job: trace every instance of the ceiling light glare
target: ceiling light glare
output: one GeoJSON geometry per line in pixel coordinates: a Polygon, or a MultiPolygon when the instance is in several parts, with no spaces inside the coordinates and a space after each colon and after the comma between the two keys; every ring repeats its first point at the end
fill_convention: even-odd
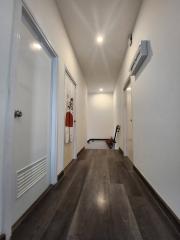
{"type": "Polygon", "coordinates": [[[41,45],[37,42],[33,42],[31,45],[31,49],[34,50],[41,50],[42,49],[41,45]]]}
{"type": "Polygon", "coordinates": [[[103,88],[100,88],[99,91],[102,92],[103,92],[103,88]]]}
{"type": "Polygon", "coordinates": [[[131,87],[129,87],[128,86],[127,91],[131,91],[131,87]]]}
{"type": "Polygon", "coordinates": [[[102,44],[104,40],[104,39],[102,35],[98,35],[96,38],[96,42],[99,44],[102,44]]]}

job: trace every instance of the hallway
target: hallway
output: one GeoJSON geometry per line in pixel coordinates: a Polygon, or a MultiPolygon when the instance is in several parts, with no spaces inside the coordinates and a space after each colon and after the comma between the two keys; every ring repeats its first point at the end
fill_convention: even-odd
{"type": "Polygon", "coordinates": [[[36,207],[30,215],[21,224],[13,233],[12,240],[48,240],[105,240],[162,240],[171,240],[180,239],[175,230],[166,217],[136,173],[127,159],[122,157],[120,151],[104,150],[84,150],[80,155],[77,161],[75,161],[66,169],[64,179],[56,185],[36,207]]]}
{"type": "Polygon", "coordinates": [[[180,95],[180,53],[180,28],[176,27],[180,19],[180,0],[174,0],[67,0],[7,0],[1,2],[0,13],[1,42],[0,49],[0,111],[1,115],[0,126],[0,240],[119,240],[171,240],[180,239],[180,113],[179,109],[180,95]]]}

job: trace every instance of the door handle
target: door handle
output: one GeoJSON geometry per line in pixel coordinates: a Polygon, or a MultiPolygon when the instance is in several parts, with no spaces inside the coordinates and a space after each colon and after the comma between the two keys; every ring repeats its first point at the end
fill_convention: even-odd
{"type": "Polygon", "coordinates": [[[14,114],[14,118],[21,118],[23,114],[22,115],[22,111],[18,110],[15,110],[14,114]]]}

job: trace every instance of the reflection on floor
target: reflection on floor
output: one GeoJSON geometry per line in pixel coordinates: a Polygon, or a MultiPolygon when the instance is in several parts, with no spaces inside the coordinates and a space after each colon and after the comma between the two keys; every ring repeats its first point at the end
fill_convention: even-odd
{"type": "Polygon", "coordinates": [[[93,141],[95,142],[90,141],[92,142],[86,144],[86,149],[109,149],[105,141],[93,141]]]}
{"type": "Polygon", "coordinates": [[[125,159],[121,155],[118,151],[108,150],[86,150],[81,155],[78,160],[74,162],[66,172],[64,180],[56,186],[36,208],[32,213],[20,226],[14,233],[12,239],[15,240],[72,240],[171,240],[180,239],[174,228],[165,216],[160,208],[153,199],[141,181],[133,170],[131,164],[125,159]]]}

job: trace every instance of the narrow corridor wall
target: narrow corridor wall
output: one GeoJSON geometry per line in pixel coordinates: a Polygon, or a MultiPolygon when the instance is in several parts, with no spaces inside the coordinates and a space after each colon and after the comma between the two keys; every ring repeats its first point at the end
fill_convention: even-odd
{"type": "Polygon", "coordinates": [[[107,93],[98,94],[88,94],[88,105],[87,109],[88,109],[87,117],[87,121],[88,139],[95,138],[109,138],[112,136],[113,130],[113,94],[107,93]]]}
{"type": "MultiPolygon", "coordinates": [[[[132,47],[128,48],[120,73],[114,93],[114,110],[115,124],[120,123],[123,127],[123,88],[129,74],[129,68],[135,53],[141,40],[149,40],[150,44],[149,53],[150,55],[143,68],[138,74],[133,84],[133,123],[134,129],[133,133],[134,137],[134,163],[149,182],[180,219],[180,189],[179,185],[180,181],[180,153],[179,149],[180,143],[180,112],[179,108],[180,96],[180,83],[179,79],[180,75],[180,28],[177,26],[180,21],[180,13],[179,15],[180,4],[180,0],[158,0],[144,0],[133,33],[133,43],[132,47]]],[[[119,141],[119,145],[123,150],[123,132],[119,141]]]]}

